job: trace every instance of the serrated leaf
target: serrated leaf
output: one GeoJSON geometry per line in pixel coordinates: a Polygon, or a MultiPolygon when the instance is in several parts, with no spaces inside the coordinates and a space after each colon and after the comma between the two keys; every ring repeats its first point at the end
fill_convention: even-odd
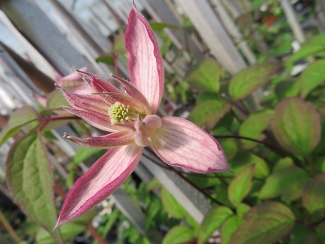
{"type": "MultiPolygon", "coordinates": [[[[262,132],[269,126],[270,122],[273,117],[274,113],[275,112],[271,110],[267,110],[262,113],[258,114],[251,114],[243,123],[240,128],[239,135],[245,137],[247,137],[258,140],[262,140],[263,136],[262,132]]],[[[250,149],[257,145],[257,144],[258,143],[247,140],[241,140],[242,144],[245,149],[250,149]]]]}
{"type": "Polygon", "coordinates": [[[324,209],[325,209],[325,193],[324,189],[325,183],[325,174],[319,174],[307,182],[303,190],[303,197],[302,195],[303,202],[303,206],[305,206],[309,213],[313,213],[319,210],[324,209]]]}
{"type": "Polygon", "coordinates": [[[295,217],[291,210],[281,203],[277,202],[265,202],[267,203],[260,204],[254,207],[249,211],[245,214],[243,222],[231,238],[230,243],[238,244],[245,243],[274,243],[289,233],[294,224],[295,217]]]}
{"type": "Polygon", "coordinates": [[[246,197],[249,192],[252,186],[252,180],[254,173],[254,169],[255,165],[253,164],[248,166],[233,179],[232,180],[228,188],[228,196],[231,203],[235,206],[236,206],[246,197]]]}
{"type": "Polygon", "coordinates": [[[56,210],[54,202],[54,196],[52,186],[53,182],[51,168],[49,162],[47,151],[40,136],[35,133],[26,135],[14,143],[9,152],[6,163],[6,171],[7,181],[14,200],[26,214],[28,216],[39,225],[48,231],[57,243],[61,243],[60,231],[56,230],[53,231],[56,221],[56,210]]]}
{"type": "Polygon", "coordinates": [[[239,220],[237,216],[231,216],[222,224],[221,231],[221,243],[224,244],[228,244],[231,238],[231,237],[235,232],[238,228],[240,224],[239,220]]]}
{"type": "Polygon", "coordinates": [[[290,168],[285,168],[278,170],[273,173],[266,179],[266,183],[262,188],[259,195],[260,199],[265,199],[274,198],[280,196],[284,202],[289,202],[297,199],[301,197],[303,192],[303,188],[309,178],[308,174],[300,168],[296,167],[288,167],[290,168]]]}
{"type": "Polygon", "coordinates": [[[325,81],[325,72],[321,71],[324,70],[325,66],[325,60],[319,60],[311,64],[304,70],[299,79],[301,87],[301,94],[302,98],[305,98],[311,90],[312,90],[325,81]]]}
{"type": "Polygon", "coordinates": [[[217,230],[226,219],[233,215],[233,214],[232,210],[227,207],[222,206],[220,207],[216,207],[208,212],[203,220],[198,233],[198,243],[201,244],[205,242],[213,233],[216,229],[217,230]]]}
{"type": "Polygon", "coordinates": [[[173,243],[177,244],[178,243],[182,243],[190,241],[196,238],[196,236],[192,229],[188,227],[184,226],[176,226],[171,229],[168,232],[165,236],[163,240],[162,244],[168,244],[173,243]]]}
{"type": "Polygon", "coordinates": [[[320,139],[321,131],[320,117],[313,105],[309,102],[305,102],[305,101],[299,98],[289,98],[284,100],[276,106],[275,111],[275,115],[271,125],[274,134],[279,143],[287,150],[294,154],[305,156],[311,153],[318,143],[320,139]]]}
{"type": "Polygon", "coordinates": [[[244,98],[258,88],[266,84],[269,80],[270,75],[276,72],[280,68],[279,64],[272,62],[265,62],[265,63],[249,67],[241,71],[234,76],[230,82],[229,87],[229,92],[233,99],[236,100],[244,98]]]}
{"type": "MultiPolygon", "coordinates": [[[[7,124],[3,129],[0,134],[0,146],[4,144],[7,140],[18,132],[23,126],[36,121],[38,117],[37,113],[36,112],[33,108],[29,106],[25,106],[16,110],[11,116],[7,124]]],[[[38,123],[37,123],[33,126],[36,127],[38,123]]]]}
{"type": "Polygon", "coordinates": [[[255,155],[245,151],[240,151],[242,152],[237,153],[235,157],[228,162],[231,168],[235,175],[239,174],[245,167],[251,164],[255,164],[255,172],[254,177],[258,179],[263,179],[269,175],[269,170],[268,166],[265,161],[265,160],[255,155]]]}
{"type": "Polygon", "coordinates": [[[193,70],[189,73],[188,78],[189,83],[195,87],[201,90],[216,93],[218,93],[220,84],[219,85],[220,76],[221,78],[224,74],[224,70],[223,69],[218,63],[215,59],[209,58],[205,58],[203,62],[196,66],[195,66],[193,70]]]}
{"type": "Polygon", "coordinates": [[[222,101],[216,99],[214,100],[209,100],[200,104],[195,106],[188,118],[191,121],[196,124],[200,126],[205,126],[209,129],[212,129],[221,118],[230,110],[230,106],[223,103],[222,101]]]}
{"type": "Polygon", "coordinates": [[[181,219],[185,217],[185,211],[184,209],[177,201],[168,191],[167,189],[163,188],[162,187],[161,193],[161,197],[162,203],[164,207],[168,214],[177,219],[181,219]]]}

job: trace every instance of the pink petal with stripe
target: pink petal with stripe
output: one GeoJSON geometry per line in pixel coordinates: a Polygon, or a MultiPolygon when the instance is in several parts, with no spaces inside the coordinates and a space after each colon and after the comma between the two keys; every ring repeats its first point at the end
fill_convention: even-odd
{"type": "Polygon", "coordinates": [[[131,174],[133,172],[139,161],[142,153],[142,148],[135,145],[134,143],[130,145],[124,146],[111,149],[93,164],[86,173],[77,180],[74,185],[68,193],[66,197],[55,228],[69,221],[78,217],[92,208],[107,197],[121,185],[131,174]]]}
{"type": "Polygon", "coordinates": [[[125,35],[125,46],[128,53],[128,64],[131,82],[145,97],[149,103],[151,109],[151,113],[155,114],[160,104],[164,88],[164,68],[162,58],[159,47],[153,32],[150,26],[146,20],[137,10],[134,5],[133,5],[128,18],[128,26],[125,35]]]}
{"type": "Polygon", "coordinates": [[[147,100],[139,90],[131,83],[121,78],[114,75],[112,75],[116,80],[122,84],[127,94],[129,95],[141,104],[146,113],[146,114],[150,114],[151,112],[149,104],[147,100]]]}
{"type": "Polygon", "coordinates": [[[62,106],[61,108],[77,116],[82,118],[84,120],[89,124],[101,130],[112,132],[123,130],[125,129],[125,127],[120,125],[111,125],[111,123],[108,114],[105,115],[91,110],[81,110],[73,108],[62,106]]]}
{"type": "Polygon", "coordinates": [[[87,84],[85,84],[80,86],[79,86],[73,89],[72,92],[73,93],[80,95],[88,95],[92,93],[92,92],[96,92],[87,84]]]}
{"type": "Polygon", "coordinates": [[[94,92],[113,92],[117,93],[121,92],[120,90],[113,86],[107,81],[102,80],[101,78],[93,74],[87,72],[77,71],[80,75],[92,88],[94,92]]]}
{"type": "Polygon", "coordinates": [[[114,102],[119,102],[125,105],[137,110],[139,113],[144,114],[145,112],[144,108],[143,107],[139,102],[128,95],[127,94],[119,93],[114,93],[108,92],[110,93],[93,93],[94,97],[96,94],[98,97],[102,97],[100,98],[107,103],[111,104],[109,105],[116,103],[114,102]]]}
{"type": "Polygon", "coordinates": [[[196,125],[187,120],[175,117],[162,117],[162,127],[157,130],[154,136],[151,137],[151,146],[156,153],[164,162],[173,166],[182,167],[191,171],[203,173],[213,172],[228,171],[230,170],[223,150],[217,141],[206,132],[196,125]]]}
{"type": "Polygon", "coordinates": [[[86,138],[79,138],[71,136],[65,133],[64,137],[77,144],[81,146],[93,148],[106,149],[111,147],[127,145],[133,142],[134,140],[134,136],[132,132],[128,130],[123,130],[125,131],[121,131],[102,136],[86,138]]]}
{"type": "Polygon", "coordinates": [[[82,110],[91,110],[95,112],[99,112],[105,116],[109,116],[107,112],[111,104],[107,103],[104,103],[102,98],[99,96],[86,94],[88,95],[79,95],[68,91],[62,88],[61,89],[61,90],[64,96],[70,105],[75,108],[79,108],[82,110]]]}
{"type": "MultiPolygon", "coordinates": [[[[77,72],[74,72],[66,76],[62,77],[59,74],[55,73],[55,75],[56,83],[60,86],[65,87],[70,83],[75,86],[77,84],[72,84],[74,83],[83,82],[82,78],[81,77],[77,72]]],[[[87,67],[84,67],[79,70],[85,72],[87,71],[87,67]]]]}

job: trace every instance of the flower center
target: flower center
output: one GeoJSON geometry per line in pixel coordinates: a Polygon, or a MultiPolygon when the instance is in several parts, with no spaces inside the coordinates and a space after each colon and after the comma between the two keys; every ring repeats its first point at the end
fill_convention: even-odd
{"type": "Polygon", "coordinates": [[[150,139],[156,132],[156,130],[160,128],[162,126],[162,122],[161,118],[156,115],[148,115],[143,119],[139,116],[136,121],[134,126],[136,130],[134,135],[135,141],[135,143],[139,146],[146,147],[144,146],[149,146],[151,142],[150,139]]]}
{"type": "Polygon", "coordinates": [[[129,105],[125,106],[125,105],[119,102],[115,102],[112,106],[110,106],[108,110],[108,114],[110,118],[111,122],[112,125],[117,124],[123,124],[125,121],[130,120],[136,120],[138,115],[138,113],[134,110],[129,108],[129,105]]]}

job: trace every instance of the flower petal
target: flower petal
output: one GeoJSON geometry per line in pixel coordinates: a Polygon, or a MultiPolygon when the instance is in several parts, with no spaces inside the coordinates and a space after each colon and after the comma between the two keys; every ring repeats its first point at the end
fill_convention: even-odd
{"type": "Polygon", "coordinates": [[[121,131],[113,133],[103,136],[94,137],[86,138],[79,138],[71,136],[66,133],[65,132],[64,137],[77,144],[86,147],[96,148],[103,149],[118,146],[127,145],[133,142],[134,138],[133,133],[127,130],[123,130],[125,131],[121,131]]]}
{"type": "Polygon", "coordinates": [[[143,107],[139,102],[128,95],[127,94],[119,93],[114,93],[110,92],[108,93],[93,93],[93,95],[95,95],[100,96],[103,100],[112,104],[116,102],[119,102],[125,105],[137,110],[139,113],[144,114],[145,112],[144,108],[143,107]]]}
{"type": "Polygon", "coordinates": [[[128,16],[128,26],[125,35],[125,43],[126,49],[129,55],[128,58],[128,64],[131,82],[146,98],[150,105],[152,114],[155,114],[161,101],[164,87],[164,68],[160,49],[150,26],[146,20],[137,10],[134,5],[128,16]]]}
{"type": "Polygon", "coordinates": [[[101,130],[112,132],[123,130],[125,129],[125,127],[120,125],[111,125],[110,119],[108,115],[104,115],[101,113],[96,112],[91,110],[81,110],[64,106],[61,107],[61,108],[77,116],[82,118],[84,120],[89,124],[101,130]]]}
{"type": "Polygon", "coordinates": [[[121,92],[120,90],[110,84],[109,83],[109,82],[103,80],[97,76],[93,74],[86,72],[82,72],[84,71],[77,70],[78,74],[93,88],[94,92],[113,92],[117,93],[121,92]]]}
{"type": "Polygon", "coordinates": [[[92,93],[92,92],[96,92],[88,85],[90,84],[85,84],[80,86],[79,86],[73,89],[72,92],[79,95],[88,95],[92,93]]]}
{"type": "MultiPolygon", "coordinates": [[[[74,72],[64,77],[60,77],[57,73],[56,76],[56,83],[61,87],[67,88],[70,87],[74,87],[79,85],[83,83],[82,77],[76,72],[74,72]]],[[[81,71],[85,72],[87,71],[87,67],[84,67],[80,69],[81,71]]]]}
{"type": "Polygon", "coordinates": [[[78,217],[90,209],[103,200],[116,189],[128,178],[135,168],[139,161],[142,153],[142,148],[135,145],[134,143],[130,145],[113,148],[106,153],[91,166],[87,172],[76,181],[74,185],[68,193],[66,197],[55,228],[69,221],[78,217]]]}
{"type": "Polygon", "coordinates": [[[151,137],[151,146],[156,153],[164,162],[173,166],[182,167],[191,171],[204,173],[211,172],[229,171],[230,170],[223,150],[217,141],[206,132],[191,122],[177,117],[162,117],[162,127],[157,130],[154,136],[151,137]]]}
{"type": "Polygon", "coordinates": [[[98,112],[104,115],[104,116],[108,116],[108,112],[107,114],[108,109],[111,104],[112,103],[107,102],[103,102],[103,100],[100,96],[92,95],[86,94],[88,95],[78,95],[74,93],[68,91],[62,88],[61,87],[61,91],[68,102],[71,106],[75,108],[79,108],[83,110],[91,110],[95,112],[98,112]]]}
{"type": "Polygon", "coordinates": [[[150,106],[147,100],[139,90],[131,83],[117,76],[113,75],[111,76],[113,77],[122,84],[127,94],[129,95],[141,104],[146,114],[151,114],[151,111],[150,106]]]}

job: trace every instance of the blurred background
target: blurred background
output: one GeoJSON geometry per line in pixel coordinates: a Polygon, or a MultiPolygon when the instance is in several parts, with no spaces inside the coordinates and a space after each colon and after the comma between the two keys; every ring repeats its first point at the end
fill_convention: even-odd
{"type": "MultiPolygon", "coordinates": [[[[165,91],[162,105],[159,110],[160,115],[174,115],[187,118],[195,105],[199,88],[192,83],[190,75],[194,68],[208,58],[213,60],[222,74],[221,84],[227,83],[233,75],[248,67],[269,60],[283,62],[304,47],[307,54],[291,59],[287,74],[291,77],[297,76],[307,67],[310,60],[304,58],[309,54],[317,53],[316,57],[325,57],[325,43],[321,41],[316,45],[303,45],[309,40],[325,32],[325,0],[148,0],[135,0],[136,6],[150,23],[156,34],[163,55],[166,77],[165,91]]],[[[13,111],[28,104],[37,109],[41,98],[51,94],[55,89],[54,82],[82,67],[106,80],[113,73],[128,79],[127,59],[124,47],[124,33],[132,1],[128,0],[0,0],[0,131],[4,128],[13,111]]],[[[179,195],[178,202],[192,214],[189,218],[200,223],[210,207],[204,196],[190,185],[184,183],[177,174],[171,173],[166,169],[154,168],[144,158],[130,181],[129,185],[116,192],[81,224],[74,224],[66,234],[70,238],[68,243],[106,243],[102,236],[108,243],[146,243],[142,237],[149,229],[155,227],[158,232],[152,231],[153,237],[148,237],[151,243],[161,243],[162,233],[166,233],[174,220],[166,220],[167,213],[160,213],[160,220],[154,224],[150,223],[160,210],[151,202],[155,202],[155,186],[163,184],[173,196],[179,195]],[[135,193],[144,196],[141,201],[136,200],[135,193]],[[171,186],[165,186],[163,182],[172,182],[171,186]],[[98,232],[102,237],[96,239],[98,232]]],[[[19,209],[12,201],[6,185],[4,164],[9,150],[19,133],[2,145],[0,151],[0,243],[35,243],[51,243],[39,229],[19,209]]],[[[81,173],[94,161],[92,157],[100,155],[100,151],[80,151],[76,158],[79,148],[62,139],[63,130],[83,130],[86,125],[66,125],[56,128],[52,133],[57,142],[49,145],[53,158],[56,180],[63,182],[65,190],[74,182],[73,169],[68,167],[73,160],[81,173]]],[[[261,109],[261,101],[272,93],[272,89],[258,89],[247,99],[251,110],[261,109]]],[[[91,135],[96,135],[97,131],[87,128],[91,135]]],[[[226,93],[221,86],[221,93],[227,98],[226,93]]],[[[57,190],[58,204],[62,200],[57,190]]]]}

